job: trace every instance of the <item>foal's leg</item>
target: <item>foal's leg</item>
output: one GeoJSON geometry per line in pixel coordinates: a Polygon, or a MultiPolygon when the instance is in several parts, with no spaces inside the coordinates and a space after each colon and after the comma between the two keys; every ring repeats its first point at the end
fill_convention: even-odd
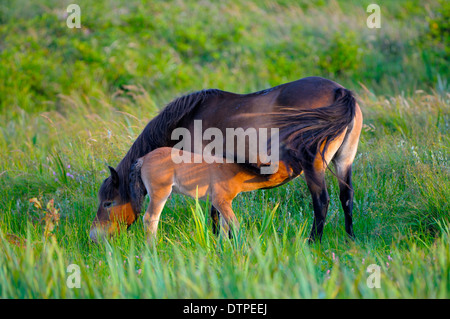
{"type": "Polygon", "coordinates": [[[149,194],[150,202],[146,212],[143,217],[144,226],[147,236],[147,240],[149,243],[156,238],[157,231],[157,227],[159,222],[160,215],[168,198],[172,190],[172,186],[161,188],[149,194]]]}

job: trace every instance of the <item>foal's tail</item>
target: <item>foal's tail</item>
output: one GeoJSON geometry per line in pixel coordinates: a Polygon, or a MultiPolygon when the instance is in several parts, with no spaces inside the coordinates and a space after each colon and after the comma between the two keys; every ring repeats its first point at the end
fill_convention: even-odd
{"type": "Polygon", "coordinates": [[[341,134],[352,122],[355,115],[355,111],[356,101],[351,91],[343,88],[339,88],[335,90],[335,100],[331,105],[314,109],[305,110],[301,110],[290,108],[285,108],[275,115],[274,123],[279,126],[280,130],[279,134],[281,143],[284,147],[285,155],[283,159],[289,165],[299,174],[302,170],[310,168],[313,164],[315,156],[320,152],[325,162],[325,154],[330,143],[341,134]]]}
{"type": "Polygon", "coordinates": [[[144,198],[147,192],[141,177],[141,168],[143,164],[143,160],[144,159],[140,158],[131,166],[129,176],[129,188],[132,207],[136,215],[140,214],[144,198]]]}

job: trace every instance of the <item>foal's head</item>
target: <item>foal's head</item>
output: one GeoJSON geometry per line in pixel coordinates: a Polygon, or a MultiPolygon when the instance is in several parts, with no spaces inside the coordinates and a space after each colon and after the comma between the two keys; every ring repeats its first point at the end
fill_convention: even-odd
{"type": "Polygon", "coordinates": [[[121,190],[121,182],[119,178],[119,175],[115,169],[109,166],[111,176],[105,179],[99,190],[99,205],[96,216],[93,222],[90,232],[90,238],[96,243],[100,237],[112,235],[120,230],[120,225],[124,224],[128,227],[135,221],[136,217],[130,201],[126,195],[121,190]]]}

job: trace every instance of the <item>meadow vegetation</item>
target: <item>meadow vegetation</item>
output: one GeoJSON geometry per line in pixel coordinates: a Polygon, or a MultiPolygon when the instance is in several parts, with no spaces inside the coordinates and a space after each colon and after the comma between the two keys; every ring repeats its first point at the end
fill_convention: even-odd
{"type": "Polygon", "coordinates": [[[70,29],[66,27],[67,5],[75,1],[39,1],[15,0],[0,3],[0,298],[437,298],[450,298],[449,115],[450,6],[448,1],[380,1],[382,22],[380,30],[366,27],[368,1],[291,1],[287,0],[239,1],[90,1],[80,0],[82,29],[70,29]],[[142,220],[109,241],[95,246],[89,239],[89,228],[97,210],[97,191],[108,174],[107,165],[116,166],[148,121],[173,98],[207,87],[245,94],[311,75],[327,77],[356,92],[365,120],[354,168],[354,243],[346,238],[337,182],[331,173],[326,177],[331,200],[322,243],[306,244],[313,217],[310,195],[302,177],[276,189],[241,194],[234,202],[234,210],[242,226],[232,240],[212,235],[208,203],[172,194],[163,212],[156,244],[146,246],[142,220]],[[367,286],[367,267],[373,263],[381,267],[381,289],[367,286]],[[81,268],[81,288],[69,289],[66,283],[70,263],[81,268]]]}

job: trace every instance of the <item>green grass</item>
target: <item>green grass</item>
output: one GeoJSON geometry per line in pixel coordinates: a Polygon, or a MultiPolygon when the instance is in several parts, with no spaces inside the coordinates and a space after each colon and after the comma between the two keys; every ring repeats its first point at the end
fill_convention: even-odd
{"type": "Polygon", "coordinates": [[[366,27],[365,1],[311,1],[205,2],[202,9],[193,1],[153,1],[147,4],[139,1],[78,1],[82,11],[82,30],[68,30],[62,17],[69,2],[49,1],[13,1],[0,5],[0,206],[0,298],[408,298],[450,298],[449,116],[448,63],[449,58],[448,1],[391,1],[382,3],[382,28],[374,31],[366,27]],[[88,232],[97,208],[97,193],[102,180],[108,176],[107,164],[116,166],[147,122],[171,99],[187,92],[210,87],[245,93],[311,75],[328,77],[357,92],[364,117],[364,125],[353,174],[355,194],[354,215],[355,243],[346,239],[337,183],[331,173],[326,176],[331,200],[322,244],[305,244],[312,222],[312,204],[303,177],[276,189],[241,194],[233,204],[241,226],[232,240],[212,235],[207,203],[172,195],[163,212],[156,244],[147,246],[141,220],[112,240],[95,246],[89,241],[88,232]],[[61,216],[53,236],[45,239],[45,213],[28,201],[36,196],[44,206],[52,198],[61,216]],[[381,289],[367,287],[367,267],[373,263],[381,267],[381,289]],[[70,263],[81,268],[81,289],[69,289],[66,284],[70,263]]]}

